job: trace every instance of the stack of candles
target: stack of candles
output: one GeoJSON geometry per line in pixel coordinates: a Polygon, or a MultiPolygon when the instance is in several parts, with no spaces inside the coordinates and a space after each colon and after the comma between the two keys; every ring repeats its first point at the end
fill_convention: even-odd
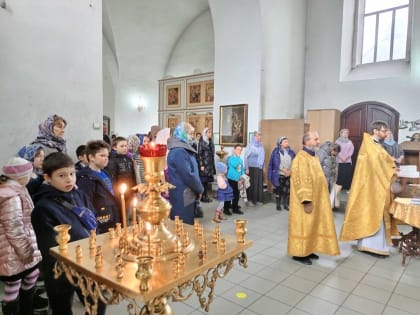
{"type": "Polygon", "coordinates": [[[145,145],[141,145],[139,151],[141,156],[144,157],[159,157],[166,156],[167,148],[167,146],[162,144],[156,144],[154,142],[145,145]]]}

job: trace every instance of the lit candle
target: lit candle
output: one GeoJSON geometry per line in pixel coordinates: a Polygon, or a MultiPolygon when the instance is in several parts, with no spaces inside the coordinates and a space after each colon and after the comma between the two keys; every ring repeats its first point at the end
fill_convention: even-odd
{"type": "Polygon", "coordinates": [[[137,201],[138,203],[137,197],[134,197],[133,202],[132,217],[132,222],[133,226],[137,224],[136,215],[136,211],[137,201]]]}
{"type": "Polygon", "coordinates": [[[124,182],[120,187],[121,198],[122,206],[122,220],[123,227],[125,230],[127,226],[126,217],[126,207],[124,194],[127,188],[127,186],[124,182]]]}
{"type": "Polygon", "coordinates": [[[148,222],[146,222],[146,229],[147,235],[148,251],[148,256],[150,256],[151,252],[151,243],[150,239],[151,229],[151,224],[148,222]]]}

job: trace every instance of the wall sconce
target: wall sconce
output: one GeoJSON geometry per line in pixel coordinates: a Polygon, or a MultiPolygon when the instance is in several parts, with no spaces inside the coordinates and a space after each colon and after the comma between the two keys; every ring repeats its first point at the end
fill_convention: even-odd
{"type": "Polygon", "coordinates": [[[137,107],[138,112],[140,112],[144,111],[146,107],[145,106],[143,103],[139,103],[137,107]]]}

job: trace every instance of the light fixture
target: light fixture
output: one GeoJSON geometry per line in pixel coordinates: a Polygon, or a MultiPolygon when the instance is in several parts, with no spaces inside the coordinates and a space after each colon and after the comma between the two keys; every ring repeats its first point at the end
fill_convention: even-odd
{"type": "Polygon", "coordinates": [[[145,105],[143,103],[139,103],[137,107],[138,112],[143,112],[141,111],[145,110],[145,105]]]}

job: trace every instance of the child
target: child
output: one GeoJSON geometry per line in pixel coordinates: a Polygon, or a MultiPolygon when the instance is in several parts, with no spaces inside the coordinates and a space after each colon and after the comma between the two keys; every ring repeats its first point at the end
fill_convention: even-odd
{"type": "MultiPolygon", "coordinates": [[[[56,234],[54,227],[61,224],[67,224],[71,225],[70,234],[71,238],[70,242],[89,237],[89,230],[96,228],[96,221],[94,215],[89,209],[93,208],[87,197],[82,191],[75,188],[76,176],[73,160],[67,155],[61,152],[55,152],[46,157],[43,164],[43,170],[45,181],[35,196],[35,207],[32,213],[31,217],[37,240],[38,245],[43,258],[41,266],[45,276],[45,283],[52,313],[52,315],[71,315],[74,292],[81,294],[80,289],[73,287],[64,274],[55,279],[53,270],[56,259],[48,253],[50,248],[58,245],[56,239],[56,234]]],[[[105,305],[99,300],[98,309],[98,314],[105,314],[105,305]]]]}
{"type": "Polygon", "coordinates": [[[87,158],[86,149],[86,145],[81,145],[77,147],[76,151],[76,155],[78,159],[78,162],[76,162],[75,167],[76,171],[79,171],[84,168],[88,166],[89,162],[87,158]]]}
{"type": "Polygon", "coordinates": [[[120,218],[121,216],[120,203],[115,194],[109,174],[103,169],[108,165],[109,146],[105,141],[101,140],[87,142],[86,151],[89,162],[89,166],[77,172],[77,184],[80,190],[87,194],[95,209],[98,222],[98,233],[103,233],[108,232],[108,228],[115,227],[117,222],[121,222],[120,218]]]}
{"type": "Polygon", "coordinates": [[[29,315],[33,314],[33,301],[35,290],[35,284],[39,274],[38,264],[41,262],[42,257],[37,245],[35,234],[30,218],[33,207],[33,203],[26,187],[30,179],[33,169],[32,163],[19,157],[15,157],[8,160],[3,167],[0,179],[0,244],[1,248],[0,263],[0,280],[4,282],[5,286],[2,301],[2,310],[4,315],[17,314],[20,307],[20,315],[29,315]]]}
{"type": "Polygon", "coordinates": [[[31,144],[23,147],[18,151],[17,155],[22,158],[28,161],[32,162],[33,167],[33,171],[31,175],[29,183],[26,186],[31,196],[35,194],[43,182],[42,168],[42,164],[45,157],[45,153],[43,147],[39,144],[31,144]]]}
{"type": "Polygon", "coordinates": [[[216,211],[215,216],[213,220],[214,222],[219,223],[226,218],[222,214],[225,201],[231,201],[233,198],[233,190],[229,184],[226,175],[227,171],[227,167],[225,163],[218,161],[216,164],[216,179],[218,187],[216,196],[217,194],[218,205],[216,211]]]}
{"type": "Polygon", "coordinates": [[[135,174],[134,163],[132,159],[128,156],[128,144],[126,138],[122,137],[117,137],[113,143],[112,150],[109,156],[109,161],[108,165],[106,169],[111,177],[112,184],[115,192],[119,192],[119,188],[120,184],[125,183],[127,186],[126,199],[130,200],[134,197],[134,193],[131,189],[131,187],[136,186],[136,179],[135,174]]]}

